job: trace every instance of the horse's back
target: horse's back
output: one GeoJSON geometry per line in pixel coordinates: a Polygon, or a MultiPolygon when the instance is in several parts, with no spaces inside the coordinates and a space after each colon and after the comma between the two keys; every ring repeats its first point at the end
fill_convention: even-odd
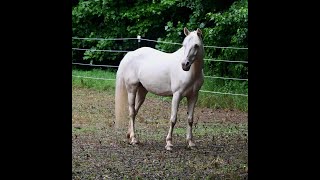
{"type": "Polygon", "coordinates": [[[142,47],[140,48],[139,48],[131,52],[141,53],[148,54],[154,53],[163,54],[169,54],[164,52],[163,52],[153,48],[149,47],[142,47]]]}
{"type": "Polygon", "coordinates": [[[169,67],[173,66],[177,63],[177,59],[173,53],[167,53],[148,47],[142,47],[140,48],[135,50],[127,53],[120,63],[121,68],[130,69],[134,69],[139,71],[150,70],[156,70],[165,69],[169,70],[170,68],[169,67]]]}
{"type": "Polygon", "coordinates": [[[142,60],[151,61],[163,59],[167,59],[169,58],[171,54],[160,51],[153,48],[147,47],[142,47],[138,49],[135,49],[137,50],[131,52],[131,56],[133,56],[136,58],[133,60],[142,60]]]}

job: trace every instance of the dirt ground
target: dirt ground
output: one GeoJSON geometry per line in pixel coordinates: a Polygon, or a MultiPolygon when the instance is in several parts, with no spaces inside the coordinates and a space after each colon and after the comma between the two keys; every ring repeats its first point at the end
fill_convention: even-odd
{"type": "Polygon", "coordinates": [[[247,121],[248,117],[247,113],[234,110],[211,109],[207,108],[196,107],[195,112],[193,134],[197,149],[188,149],[185,137],[187,123],[186,106],[180,105],[178,116],[178,120],[173,133],[173,150],[170,152],[165,150],[165,140],[169,127],[169,121],[171,106],[171,102],[168,100],[148,96],[137,115],[136,134],[141,144],[133,146],[128,143],[126,139],[126,129],[116,131],[113,126],[114,114],[114,95],[105,91],[100,91],[82,88],[73,87],[72,104],[72,177],[73,180],[82,179],[248,179],[248,136],[247,121]]]}

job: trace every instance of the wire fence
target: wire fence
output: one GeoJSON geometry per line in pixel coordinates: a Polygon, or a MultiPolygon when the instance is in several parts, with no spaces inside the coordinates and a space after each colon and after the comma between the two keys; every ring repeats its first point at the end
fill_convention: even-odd
{"type": "MultiPolygon", "coordinates": [[[[84,38],[72,37],[72,39],[85,40],[97,40],[112,41],[123,40],[121,41],[128,40],[138,40],[139,43],[141,40],[146,41],[150,41],[158,43],[165,43],[170,44],[183,45],[180,43],[168,42],[164,41],[160,41],[142,38],[139,36],[136,38],[84,38]]],[[[131,51],[121,50],[104,50],[94,49],[76,48],[72,48],[73,50],[88,51],[110,52],[129,52],[131,51]]],[[[229,95],[242,96],[249,96],[246,94],[231,93],[223,92],[219,92],[203,90],[200,90],[200,92],[229,95]]],[[[227,77],[209,76],[204,76],[205,78],[220,79],[229,80],[248,81],[248,79],[234,78],[227,77]]],[[[91,64],[77,63],[73,63],[71,64],[78,65],[86,66],[105,67],[111,67],[116,68],[119,66],[113,65],[98,65],[90,63],[91,64]]],[[[209,59],[206,58],[203,60],[208,61],[226,62],[229,63],[248,63],[248,61],[233,61],[229,60],[209,59]]],[[[73,77],[80,78],[90,79],[103,80],[114,80],[112,81],[116,80],[114,79],[101,78],[84,76],[72,75],[73,77]]],[[[210,46],[203,46],[206,48],[219,48],[238,49],[242,49],[244,50],[249,48],[230,47],[210,46]]]]}
{"type": "MultiPolygon", "coordinates": [[[[206,78],[220,79],[231,80],[237,80],[244,81],[248,81],[248,79],[232,78],[225,77],[211,76],[203,76],[206,78]]],[[[91,64],[77,63],[73,63],[71,64],[78,65],[88,66],[99,67],[114,67],[116,68],[120,66],[112,65],[101,65],[91,64]]]]}
{"type": "MultiPolygon", "coordinates": [[[[246,94],[238,94],[234,93],[220,92],[211,91],[203,90],[198,90],[201,92],[210,93],[219,94],[228,95],[243,96],[249,96],[246,94]]],[[[95,77],[85,76],[71,75],[74,77],[78,78],[91,79],[100,80],[115,81],[116,79],[99,78],[95,77]]]]}
{"type": "MultiPolygon", "coordinates": [[[[110,41],[121,40],[138,40],[140,43],[140,40],[154,42],[159,43],[174,44],[178,45],[182,45],[182,43],[169,42],[165,41],[161,41],[148,39],[142,38],[136,37],[138,38],[86,38],[72,37],[72,39],[87,40],[97,40],[101,41],[102,40],[108,41],[112,40],[110,41]]],[[[209,48],[213,48],[230,49],[241,49],[246,50],[249,48],[239,47],[227,47],[215,46],[211,46],[207,45],[209,46],[204,45],[205,49],[206,47],[209,48]]]]}

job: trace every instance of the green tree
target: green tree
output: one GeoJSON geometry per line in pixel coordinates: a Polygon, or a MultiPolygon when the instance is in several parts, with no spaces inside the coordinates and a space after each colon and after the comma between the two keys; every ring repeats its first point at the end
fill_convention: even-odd
{"type": "MultiPolygon", "coordinates": [[[[204,44],[208,46],[221,46],[248,47],[248,0],[139,0],[96,0],[92,1],[80,0],[71,2],[73,6],[72,13],[72,31],[73,37],[106,38],[122,38],[130,37],[135,38],[138,34],[145,38],[171,42],[181,43],[184,37],[183,28],[186,27],[190,30],[201,29],[204,35],[204,44]]],[[[237,63],[230,63],[210,61],[205,61],[205,74],[208,75],[247,78],[247,64],[237,63]]],[[[72,39],[72,47],[90,49],[135,50],[138,46],[137,40],[112,41],[80,40],[72,39]]],[[[89,51],[79,51],[73,50],[73,61],[94,61],[94,63],[113,64],[118,64],[123,57],[125,53],[117,53],[89,51]]],[[[246,61],[248,58],[248,50],[205,48],[206,54],[206,58],[213,59],[221,59],[246,61]]],[[[178,45],[141,41],[140,46],[150,46],[168,52],[175,52],[180,46],[178,45]]]]}

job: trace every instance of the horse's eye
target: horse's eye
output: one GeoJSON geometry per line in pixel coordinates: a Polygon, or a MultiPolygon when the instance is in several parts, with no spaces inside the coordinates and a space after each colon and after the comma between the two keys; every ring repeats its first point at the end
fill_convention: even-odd
{"type": "Polygon", "coordinates": [[[197,48],[200,46],[197,44],[195,44],[194,47],[197,48]]]}

